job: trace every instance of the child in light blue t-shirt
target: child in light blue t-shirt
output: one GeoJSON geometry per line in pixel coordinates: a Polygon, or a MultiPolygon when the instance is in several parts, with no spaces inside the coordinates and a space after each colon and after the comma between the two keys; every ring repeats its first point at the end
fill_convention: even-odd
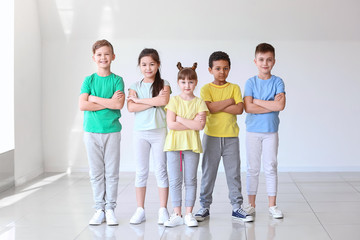
{"type": "Polygon", "coordinates": [[[169,83],[161,78],[160,73],[160,59],[158,53],[155,49],[144,49],[140,54],[138,60],[138,64],[144,77],[142,80],[131,85],[127,103],[128,110],[135,113],[135,120],[133,136],[133,142],[136,165],[136,176],[135,180],[137,208],[130,220],[130,224],[139,224],[145,221],[145,208],[144,210],[146,188],[149,170],[149,159],[151,150],[155,169],[154,169],[157,182],[160,201],[160,208],[158,212],[158,224],[163,224],[169,217],[167,206],[169,186],[168,181],[166,159],[166,155],[163,149],[167,132],[166,117],[164,106],[168,103],[171,91],[169,83]]]}
{"type": "Polygon", "coordinates": [[[269,202],[269,213],[275,218],[283,218],[283,213],[276,207],[277,185],[278,187],[277,166],[278,136],[279,118],[279,111],[284,110],[286,101],[284,84],[282,79],[270,73],[275,63],[275,50],[270,44],[262,43],[257,46],[255,52],[255,63],[259,71],[258,75],[251,78],[246,82],[244,97],[245,111],[247,112],[246,123],[246,127],[247,131],[246,136],[247,174],[247,190],[249,205],[243,208],[250,214],[255,214],[255,201],[258,187],[261,162],[263,162],[263,168],[265,173],[268,198],[269,202]]]}

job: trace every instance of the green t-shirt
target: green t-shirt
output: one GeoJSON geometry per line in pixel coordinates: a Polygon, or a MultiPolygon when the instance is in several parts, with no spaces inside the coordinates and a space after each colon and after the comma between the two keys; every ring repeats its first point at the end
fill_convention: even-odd
{"type": "MultiPolygon", "coordinates": [[[[83,122],[84,131],[89,132],[98,133],[102,133],[121,132],[122,127],[119,121],[121,114],[120,110],[108,109],[105,109],[97,111],[84,111],[84,124],[83,122]]],[[[119,90],[124,92],[124,83],[122,77],[116,75],[112,73],[108,76],[104,77],[99,76],[97,73],[91,75],[86,77],[82,85],[80,94],[87,93],[87,94],[103,98],[111,98],[115,91],[119,90]]]]}

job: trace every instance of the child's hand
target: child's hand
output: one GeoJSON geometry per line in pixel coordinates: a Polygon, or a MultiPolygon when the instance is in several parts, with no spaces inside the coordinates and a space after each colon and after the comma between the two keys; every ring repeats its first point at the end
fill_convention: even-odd
{"type": "Polygon", "coordinates": [[[114,93],[112,97],[112,99],[120,99],[124,97],[124,93],[119,90],[115,92],[114,93]]]}
{"type": "Polygon", "coordinates": [[[176,122],[181,122],[181,121],[183,118],[177,115],[176,116],[176,122]]]}
{"type": "Polygon", "coordinates": [[[200,121],[201,122],[205,122],[206,120],[206,116],[198,114],[197,114],[193,120],[200,121]]]}
{"type": "Polygon", "coordinates": [[[232,98],[230,98],[231,102],[231,105],[235,105],[235,100],[232,98]]]}
{"type": "Polygon", "coordinates": [[[94,103],[95,101],[95,97],[93,95],[89,95],[88,98],[88,102],[90,102],[94,103]]]}
{"type": "Polygon", "coordinates": [[[280,101],[284,96],[284,93],[280,93],[276,95],[274,100],[276,101],[280,101]]]}
{"type": "Polygon", "coordinates": [[[169,96],[169,91],[164,89],[162,89],[159,93],[157,97],[163,98],[167,98],[165,97],[169,96]]]}
{"type": "Polygon", "coordinates": [[[170,92],[167,90],[163,89],[159,92],[159,96],[165,96],[170,92]]]}
{"type": "Polygon", "coordinates": [[[130,100],[134,102],[134,103],[138,103],[139,100],[137,96],[131,95],[129,95],[127,99],[129,101],[130,100]]]}

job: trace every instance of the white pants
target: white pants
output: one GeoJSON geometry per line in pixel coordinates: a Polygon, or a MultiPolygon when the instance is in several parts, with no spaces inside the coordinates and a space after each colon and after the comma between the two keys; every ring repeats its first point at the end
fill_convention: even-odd
{"type": "Polygon", "coordinates": [[[155,174],[157,182],[158,187],[162,188],[166,188],[169,186],[168,181],[166,159],[166,153],[163,151],[167,130],[166,128],[162,128],[158,129],[149,130],[141,131],[134,131],[134,136],[133,140],[135,157],[136,163],[136,172],[135,187],[146,187],[148,176],[149,171],[149,167],[150,149],[152,152],[152,157],[154,165],[155,174]]]}
{"type": "Polygon", "coordinates": [[[277,194],[278,179],[277,174],[277,159],[278,145],[279,141],[277,132],[273,133],[264,133],[246,132],[246,145],[247,167],[247,195],[256,195],[258,190],[259,176],[261,165],[261,159],[263,163],[263,169],[265,174],[267,191],[268,196],[276,196],[277,194]]]}

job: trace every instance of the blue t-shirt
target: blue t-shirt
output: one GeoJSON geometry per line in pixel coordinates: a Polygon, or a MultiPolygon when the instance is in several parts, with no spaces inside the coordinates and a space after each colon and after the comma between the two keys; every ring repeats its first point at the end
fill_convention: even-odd
{"type": "MultiPolygon", "coordinates": [[[[265,80],[261,79],[257,76],[255,76],[247,80],[245,87],[244,97],[249,96],[253,97],[255,99],[265,100],[270,101],[274,100],[275,96],[280,93],[285,93],[285,88],[284,83],[282,79],[276,76],[272,75],[270,79],[265,80]]],[[[279,119],[279,114],[278,110],[273,112],[258,114],[247,113],[246,120],[246,128],[248,132],[258,132],[262,133],[271,132],[277,132],[280,120],[279,119]]]]}

